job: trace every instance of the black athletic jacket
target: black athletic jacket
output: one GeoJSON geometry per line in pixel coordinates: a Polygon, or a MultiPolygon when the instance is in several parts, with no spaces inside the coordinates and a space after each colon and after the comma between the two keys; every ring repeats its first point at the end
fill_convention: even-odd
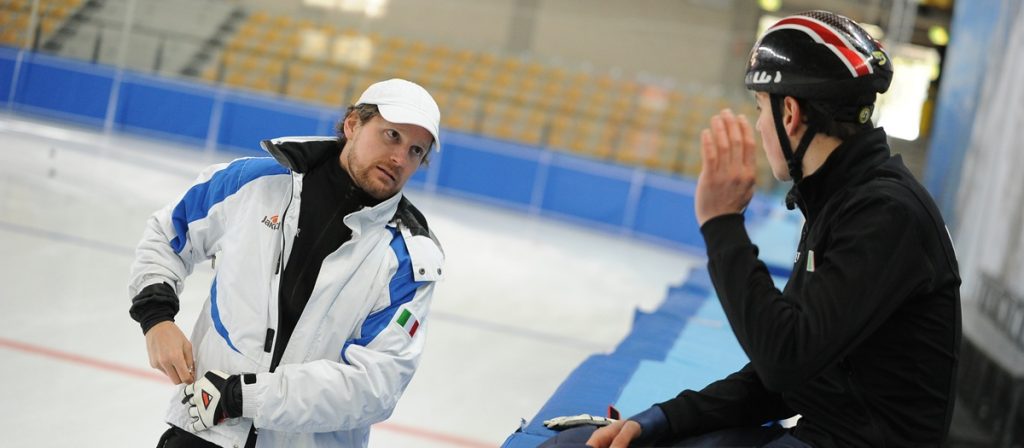
{"type": "Polygon", "coordinates": [[[676,436],[698,434],[728,427],[754,425],[802,414],[792,434],[814,446],[939,446],[947,435],[951,417],[961,331],[958,266],[942,217],[928,194],[903,165],[900,156],[891,157],[884,132],[877,128],[840,145],[818,171],[800,182],[794,193],[806,220],[794,269],[784,292],[777,291],[746,232],[742,215],[721,216],[708,221],[701,229],[706,241],[711,279],[733,330],[751,362],[739,371],[696,392],[688,390],[661,405],[676,436]]]}

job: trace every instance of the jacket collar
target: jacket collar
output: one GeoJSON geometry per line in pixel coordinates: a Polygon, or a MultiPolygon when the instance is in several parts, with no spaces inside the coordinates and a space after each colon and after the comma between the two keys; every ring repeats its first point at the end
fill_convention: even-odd
{"type": "Polygon", "coordinates": [[[853,137],[839,145],[828,157],[819,169],[796,184],[790,192],[803,212],[806,218],[810,219],[818,214],[831,198],[844,189],[862,182],[867,175],[890,158],[890,152],[884,130],[880,127],[853,137]]]}
{"type": "MultiPolygon", "coordinates": [[[[339,145],[343,147],[345,143],[345,138],[314,136],[310,137],[285,137],[262,141],[261,146],[283,166],[297,173],[303,174],[337,153],[339,145]]],[[[361,232],[364,226],[382,226],[394,221],[399,221],[415,235],[424,235],[436,240],[428,227],[426,220],[420,212],[401,192],[371,207],[366,207],[347,216],[344,221],[356,233],[361,232]]]]}
{"type": "Polygon", "coordinates": [[[379,228],[384,226],[391,222],[397,211],[403,196],[400,192],[372,207],[365,207],[344,217],[344,222],[353,230],[353,239],[367,228],[379,228]]]}
{"type": "Polygon", "coordinates": [[[285,137],[269,140],[263,140],[260,145],[277,160],[283,166],[297,173],[306,173],[313,167],[321,163],[327,158],[337,153],[339,145],[344,146],[346,140],[333,137],[311,136],[313,137],[285,137]]]}

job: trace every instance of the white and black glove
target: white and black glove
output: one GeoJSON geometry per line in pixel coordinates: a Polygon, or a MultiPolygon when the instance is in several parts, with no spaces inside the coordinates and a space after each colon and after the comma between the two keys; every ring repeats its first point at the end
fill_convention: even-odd
{"type": "Polygon", "coordinates": [[[228,375],[216,370],[207,372],[193,384],[185,385],[182,403],[189,406],[188,413],[192,417],[191,430],[195,432],[206,430],[227,419],[241,416],[242,401],[240,379],[239,375],[228,375]]]}
{"type": "Polygon", "coordinates": [[[545,427],[558,431],[583,425],[606,426],[617,420],[604,417],[589,415],[591,414],[581,414],[572,416],[561,416],[546,420],[543,423],[545,427]]]}

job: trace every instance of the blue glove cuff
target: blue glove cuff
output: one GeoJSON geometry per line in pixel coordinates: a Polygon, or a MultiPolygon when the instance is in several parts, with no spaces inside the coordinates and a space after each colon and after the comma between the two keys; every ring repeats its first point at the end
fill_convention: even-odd
{"type": "Polygon", "coordinates": [[[634,440],[635,443],[642,444],[654,443],[667,433],[669,429],[669,423],[664,412],[660,407],[656,405],[640,413],[633,416],[628,419],[636,422],[640,425],[642,430],[640,436],[634,440]]]}

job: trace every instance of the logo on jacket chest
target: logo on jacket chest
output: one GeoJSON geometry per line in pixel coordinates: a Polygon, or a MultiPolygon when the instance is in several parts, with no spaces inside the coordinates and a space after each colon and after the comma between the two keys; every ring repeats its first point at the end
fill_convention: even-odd
{"type": "Polygon", "coordinates": [[[281,223],[277,214],[272,216],[264,216],[261,221],[265,226],[273,230],[277,230],[281,228],[281,223]]]}

